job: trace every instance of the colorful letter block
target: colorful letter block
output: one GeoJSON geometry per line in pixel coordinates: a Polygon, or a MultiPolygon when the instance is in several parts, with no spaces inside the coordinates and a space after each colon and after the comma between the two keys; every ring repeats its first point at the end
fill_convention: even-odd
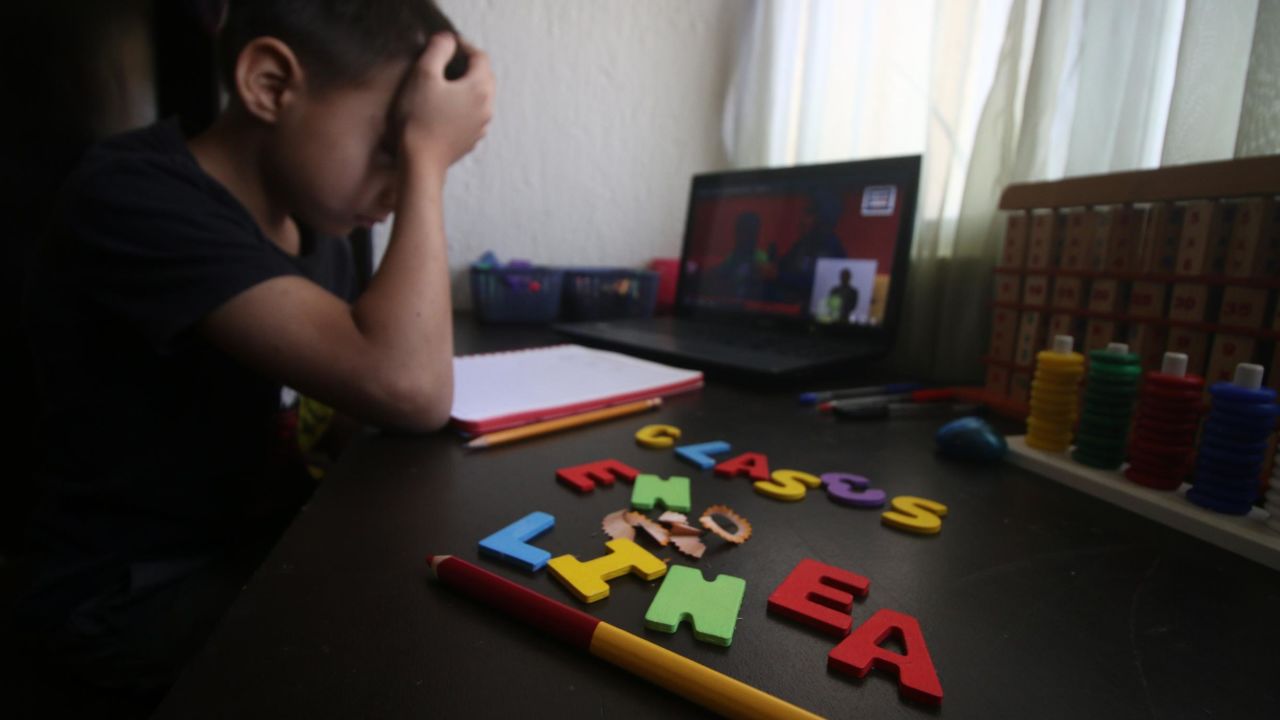
{"type": "Polygon", "coordinates": [[[851,611],[854,597],[865,597],[869,591],[870,580],[854,573],[809,559],[803,559],[768,598],[768,610],[837,637],[842,637],[849,633],[852,623],[851,611]]]}
{"type": "Polygon", "coordinates": [[[680,438],[682,432],[678,427],[662,424],[651,424],[643,427],[635,433],[635,439],[638,445],[652,449],[663,449],[673,447],[676,440],[680,438]]]}
{"type": "Polygon", "coordinates": [[[627,481],[633,481],[640,472],[619,461],[611,459],[607,459],[556,470],[556,477],[558,481],[582,493],[587,493],[592,491],[597,483],[604,485],[611,485],[617,477],[627,481]]]}
{"type": "Polygon", "coordinates": [[[668,569],[665,563],[629,539],[615,539],[606,543],[611,553],[586,562],[580,561],[571,555],[563,555],[551,559],[548,564],[549,571],[583,602],[590,603],[606,598],[610,591],[607,581],[631,572],[647,580],[652,580],[663,576],[668,569]]]}
{"type": "Polygon", "coordinates": [[[696,639],[723,646],[730,646],[745,592],[746,582],[740,578],[722,574],[712,582],[706,581],[698,569],[673,564],[645,615],[646,627],[675,634],[682,620],[689,619],[696,639]]]}
{"type": "Polygon", "coordinates": [[[869,480],[865,477],[848,473],[832,472],[821,475],[821,481],[825,485],[829,498],[834,502],[860,508],[877,508],[883,506],[886,500],[886,495],[884,491],[870,487],[869,480]]]}
{"type": "Polygon", "coordinates": [[[674,451],[677,456],[699,468],[705,470],[715,466],[713,455],[730,452],[731,446],[726,442],[720,440],[696,444],[676,447],[674,451]]]}
{"type": "Polygon", "coordinates": [[[811,474],[796,470],[780,469],[773,472],[770,479],[753,483],[753,488],[760,494],[776,499],[786,501],[798,501],[804,498],[806,494],[806,487],[817,487],[821,485],[821,479],[811,474]]]}
{"type": "Polygon", "coordinates": [[[544,512],[536,511],[481,540],[479,546],[481,552],[513,563],[531,571],[536,571],[544,567],[551,556],[549,552],[528,544],[529,540],[550,530],[556,524],[553,516],[544,512]]]}
{"type": "Polygon", "coordinates": [[[673,476],[666,480],[651,474],[641,474],[636,477],[631,498],[632,507],[647,510],[653,509],[658,502],[668,510],[687,512],[691,509],[690,479],[686,477],[673,476]]]}
{"type": "Polygon", "coordinates": [[[768,480],[770,475],[767,457],[762,453],[748,452],[721,462],[715,466],[714,471],[716,475],[729,478],[745,476],[755,481],[763,482],[768,480]]]}
{"type": "Polygon", "coordinates": [[[909,532],[920,534],[938,534],[942,527],[941,517],[946,516],[948,509],[946,505],[928,499],[912,496],[896,496],[891,501],[892,510],[882,513],[882,524],[909,532]]]}
{"type": "Polygon", "coordinates": [[[828,668],[862,679],[874,667],[897,675],[901,696],[921,703],[940,704],[943,692],[917,620],[913,617],[893,610],[881,609],[843,640],[829,653],[828,668]],[[895,633],[906,654],[899,655],[879,646],[895,633]]]}

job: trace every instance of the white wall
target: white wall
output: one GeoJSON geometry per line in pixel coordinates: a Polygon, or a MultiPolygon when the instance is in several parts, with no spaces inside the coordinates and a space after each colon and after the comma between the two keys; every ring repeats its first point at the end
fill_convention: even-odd
{"type": "Polygon", "coordinates": [[[464,35],[491,55],[498,91],[495,117],[488,135],[475,152],[452,169],[446,188],[446,222],[456,305],[470,306],[466,267],[487,248],[503,259],[521,258],[549,264],[641,266],[655,256],[678,256],[691,174],[726,167],[719,125],[739,24],[747,8],[745,0],[441,0],[441,4],[464,35]]]}

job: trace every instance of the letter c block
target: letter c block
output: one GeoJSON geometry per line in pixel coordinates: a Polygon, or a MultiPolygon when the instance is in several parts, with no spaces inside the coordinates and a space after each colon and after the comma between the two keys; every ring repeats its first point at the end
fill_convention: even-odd
{"type": "Polygon", "coordinates": [[[663,449],[673,447],[676,440],[680,438],[682,432],[678,427],[662,424],[651,424],[643,427],[635,433],[635,439],[638,445],[652,449],[663,449]]]}
{"type": "Polygon", "coordinates": [[[606,598],[610,591],[607,581],[631,572],[649,581],[665,575],[669,567],[665,563],[629,539],[616,539],[605,544],[612,552],[584,563],[571,555],[564,555],[551,559],[548,564],[549,571],[583,602],[590,603],[606,598]]]}
{"type": "Polygon", "coordinates": [[[859,575],[809,559],[803,559],[768,598],[768,610],[837,637],[842,637],[849,633],[852,623],[851,613],[854,596],[865,597],[869,591],[869,580],[859,575]]]}
{"type": "Polygon", "coordinates": [[[863,508],[877,508],[883,506],[886,500],[886,493],[882,490],[870,487],[870,481],[865,477],[849,473],[832,472],[821,475],[821,481],[826,487],[829,498],[834,502],[845,505],[863,508]]]}

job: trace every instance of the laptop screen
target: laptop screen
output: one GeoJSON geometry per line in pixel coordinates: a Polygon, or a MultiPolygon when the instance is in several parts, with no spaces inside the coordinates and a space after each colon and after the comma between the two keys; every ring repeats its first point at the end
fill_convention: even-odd
{"type": "Polygon", "coordinates": [[[683,252],[678,307],[686,315],[715,314],[842,328],[882,328],[893,325],[900,305],[914,217],[920,162],[919,156],[784,168],[705,174],[694,177],[683,252]]]}

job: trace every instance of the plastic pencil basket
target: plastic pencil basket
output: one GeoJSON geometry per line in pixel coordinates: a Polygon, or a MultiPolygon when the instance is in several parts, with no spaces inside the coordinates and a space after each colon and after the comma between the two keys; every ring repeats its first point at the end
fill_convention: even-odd
{"type": "Polygon", "coordinates": [[[659,273],[643,270],[599,268],[566,269],[564,281],[564,316],[571,320],[593,320],[652,316],[656,305],[659,273]]]}
{"type": "Polygon", "coordinates": [[[501,323],[542,323],[554,321],[560,312],[563,270],[544,267],[509,268],[472,266],[470,273],[473,306],[477,316],[482,322],[501,323]]]}

